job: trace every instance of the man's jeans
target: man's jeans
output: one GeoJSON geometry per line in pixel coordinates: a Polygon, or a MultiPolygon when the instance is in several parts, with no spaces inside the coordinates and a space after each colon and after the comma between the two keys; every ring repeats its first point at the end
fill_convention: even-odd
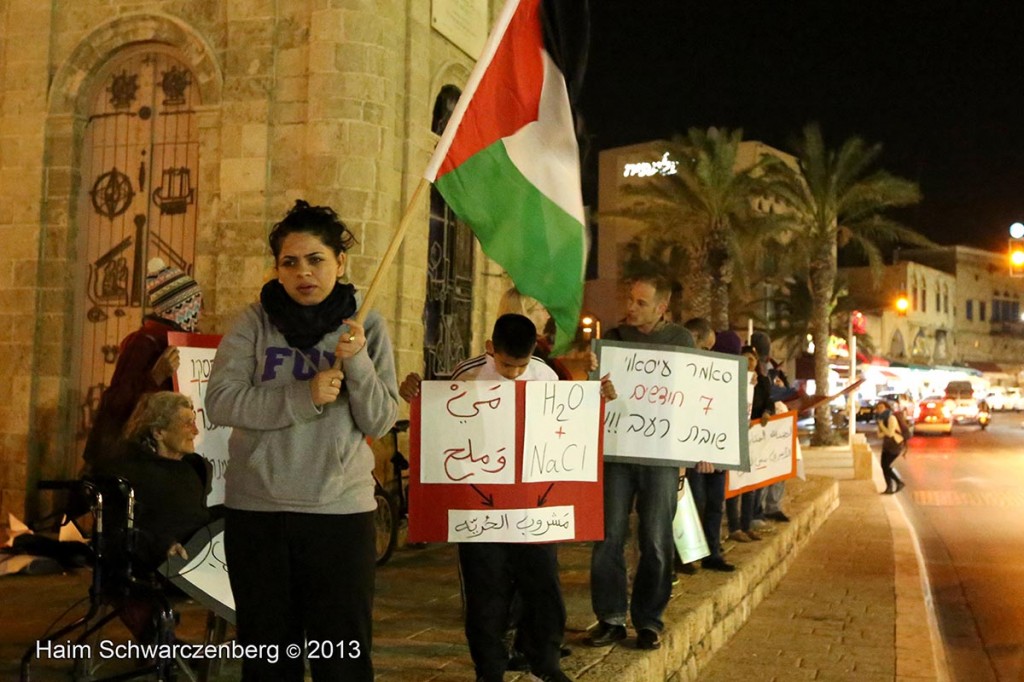
{"type": "Polygon", "coordinates": [[[605,463],[604,472],[605,540],[594,544],[591,569],[591,589],[593,610],[600,621],[623,626],[626,622],[627,602],[634,629],[648,628],[660,632],[664,627],[662,616],[671,595],[675,554],[672,524],[677,504],[679,473],[678,467],[612,463],[605,463]],[[640,557],[633,586],[632,601],[627,599],[627,571],[623,552],[629,532],[629,519],[635,498],[639,521],[639,537],[640,557]]]}
{"type": "Polygon", "coordinates": [[[695,468],[687,468],[686,477],[690,484],[690,488],[710,552],[710,558],[714,559],[721,558],[721,528],[726,481],[726,475],[724,470],[718,470],[706,474],[697,472],[695,468]]]}

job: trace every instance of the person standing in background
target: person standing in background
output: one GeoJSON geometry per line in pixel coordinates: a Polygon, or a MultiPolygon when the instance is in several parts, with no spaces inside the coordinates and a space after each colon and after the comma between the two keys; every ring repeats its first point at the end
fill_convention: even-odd
{"type": "Polygon", "coordinates": [[[111,457],[120,439],[122,430],[142,396],[149,393],[174,390],[172,378],[180,363],[178,348],[168,345],[168,332],[196,332],[202,308],[202,292],[195,280],[178,268],[167,266],[163,260],[155,258],[149,262],[146,280],[148,314],[144,317],[141,328],[125,337],[120,345],[115,368],[109,387],[104,391],[88,437],[83,455],[86,471],[90,471],[111,457]]]}

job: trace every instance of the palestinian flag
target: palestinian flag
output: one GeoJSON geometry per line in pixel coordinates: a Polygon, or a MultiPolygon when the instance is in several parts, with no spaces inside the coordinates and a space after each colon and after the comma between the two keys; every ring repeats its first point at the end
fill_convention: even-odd
{"type": "Polygon", "coordinates": [[[557,326],[556,351],[562,352],[574,338],[582,303],[586,244],[578,149],[566,81],[552,54],[557,36],[553,32],[554,17],[544,15],[548,4],[539,0],[508,0],[443,134],[425,174],[455,212],[474,231],[485,253],[507,271],[520,292],[538,300],[551,314],[557,326]]]}

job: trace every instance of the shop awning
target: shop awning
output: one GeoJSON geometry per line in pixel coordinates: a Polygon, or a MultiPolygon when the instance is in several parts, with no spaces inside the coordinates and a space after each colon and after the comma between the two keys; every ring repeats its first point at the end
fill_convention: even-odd
{"type": "Polygon", "coordinates": [[[983,361],[969,361],[964,363],[969,367],[983,373],[1002,374],[1009,374],[1005,368],[995,362],[983,361]]]}

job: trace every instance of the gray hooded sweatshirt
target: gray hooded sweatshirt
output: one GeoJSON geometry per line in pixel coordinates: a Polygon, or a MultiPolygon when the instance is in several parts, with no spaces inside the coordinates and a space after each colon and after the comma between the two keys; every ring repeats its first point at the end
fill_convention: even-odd
{"type": "Polygon", "coordinates": [[[342,514],[366,512],[375,509],[371,471],[375,460],[365,438],[385,435],[398,417],[398,395],[392,347],[382,317],[372,310],[365,321],[366,345],[358,354],[344,362],[344,385],[337,401],[318,407],[312,403],[309,381],[317,372],[331,367],[341,328],[324,336],[314,348],[303,353],[289,346],[258,303],[248,308],[221,342],[216,355],[205,401],[210,420],[233,429],[229,442],[229,460],[225,476],[225,506],[238,510],[342,514]]]}

